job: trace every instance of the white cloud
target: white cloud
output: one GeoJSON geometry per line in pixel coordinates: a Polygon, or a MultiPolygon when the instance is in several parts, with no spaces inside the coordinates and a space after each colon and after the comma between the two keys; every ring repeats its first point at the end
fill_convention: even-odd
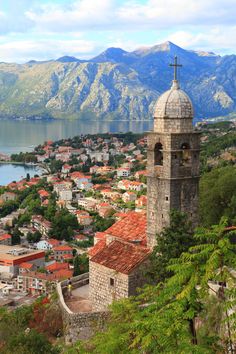
{"type": "Polygon", "coordinates": [[[95,46],[93,42],[89,42],[82,39],[76,40],[51,40],[38,40],[40,41],[27,40],[9,41],[0,44],[1,60],[2,61],[10,62],[8,61],[25,62],[30,59],[45,60],[54,59],[64,55],[68,55],[75,56],[81,58],[88,57],[92,56],[95,51],[95,46]]]}
{"type": "Polygon", "coordinates": [[[168,40],[169,40],[182,47],[187,49],[206,50],[210,50],[219,53],[223,52],[233,53],[233,50],[236,46],[236,26],[228,27],[224,27],[220,26],[218,27],[212,27],[206,31],[201,31],[197,33],[193,33],[189,31],[178,31],[168,36],[168,40]]]}
{"type": "Polygon", "coordinates": [[[64,31],[105,29],[114,30],[151,29],[169,29],[170,26],[192,25],[197,26],[205,25],[234,24],[236,15],[236,11],[235,0],[225,0],[223,3],[219,0],[150,0],[145,3],[141,3],[137,1],[128,1],[122,4],[114,0],[100,0],[95,2],[94,0],[77,0],[67,5],[51,4],[40,6],[37,10],[34,8],[26,13],[29,19],[34,22],[38,29],[42,29],[52,30],[56,32],[64,31]]]}

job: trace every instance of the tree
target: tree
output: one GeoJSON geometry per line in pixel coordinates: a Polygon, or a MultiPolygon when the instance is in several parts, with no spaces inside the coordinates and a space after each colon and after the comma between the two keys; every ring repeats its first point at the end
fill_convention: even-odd
{"type": "Polygon", "coordinates": [[[198,354],[233,353],[236,340],[235,332],[236,324],[236,317],[234,313],[228,311],[236,305],[236,277],[232,271],[236,266],[236,246],[230,242],[230,235],[225,228],[227,223],[224,218],[219,225],[214,226],[209,229],[199,228],[194,235],[195,246],[190,247],[188,251],[182,253],[180,257],[171,260],[168,270],[174,274],[164,282],[154,286],[145,287],[137,297],[125,299],[113,303],[111,317],[104,332],[98,332],[85,348],[80,352],[89,348],[89,352],[102,354],[115,353],[173,353],[194,353],[198,354]],[[218,314],[219,325],[211,326],[211,330],[207,332],[209,337],[205,337],[204,325],[212,316],[212,298],[209,294],[213,283],[218,286],[219,291],[215,291],[215,300],[223,303],[222,314],[218,314]],[[196,319],[202,317],[202,322],[197,328],[195,325],[196,319]],[[228,287],[224,288],[226,282],[228,287]],[[220,326],[223,330],[219,331],[220,326]]]}
{"type": "Polygon", "coordinates": [[[154,248],[151,257],[151,261],[149,269],[147,270],[147,274],[151,281],[156,283],[161,282],[172,275],[172,272],[167,269],[170,259],[174,258],[178,258],[182,252],[187,251],[189,247],[193,245],[197,241],[193,239],[193,231],[190,223],[187,218],[187,215],[181,212],[173,209],[170,213],[170,226],[164,228],[162,232],[157,235],[157,244],[154,248]]]}
{"type": "Polygon", "coordinates": [[[21,240],[22,233],[21,235],[21,233],[17,227],[16,226],[13,230],[12,235],[12,245],[20,244],[21,240]]]}
{"type": "Polygon", "coordinates": [[[40,232],[38,231],[33,232],[35,233],[28,232],[27,235],[27,241],[31,243],[35,243],[39,242],[42,236],[40,232]]]}
{"type": "Polygon", "coordinates": [[[4,354],[13,353],[17,351],[17,353],[22,354],[46,354],[44,353],[51,354],[59,354],[59,350],[55,347],[53,347],[51,343],[48,340],[43,334],[37,332],[37,331],[33,329],[26,333],[23,332],[17,333],[13,336],[12,336],[7,344],[5,349],[3,349],[2,354],[4,354]]]}
{"type": "Polygon", "coordinates": [[[200,181],[200,207],[199,209],[201,220],[204,226],[209,226],[213,224],[219,223],[222,216],[227,216],[231,224],[236,223],[236,168],[233,166],[225,166],[227,167],[216,168],[209,172],[203,175],[200,181]]]}
{"type": "Polygon", "coordinates": [[[84,253],[83,255],[79,255],[75,256],[73,264],[74,264],[74,267],[73,276],[75,276],[88,272],[89,268],[89,265],[88,258],[84,253]]]}

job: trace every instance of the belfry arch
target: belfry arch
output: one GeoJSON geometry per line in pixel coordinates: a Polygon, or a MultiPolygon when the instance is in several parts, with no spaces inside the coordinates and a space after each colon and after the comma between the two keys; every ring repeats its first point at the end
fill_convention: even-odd
{"type": "Polygon", "coordinates": [[[161,166],[163,165],[163,147],[161,143],[159,142],[155,144],[154,151],[154,165],[161,166]]]}
{"type": "Polygon", "coordinates": [[[186,166],[191,165],[191,148],[189,144],[190,143],[182,143],[181,147],[179,148],[181,148],[180,165],[182,166],[186,166]]]}

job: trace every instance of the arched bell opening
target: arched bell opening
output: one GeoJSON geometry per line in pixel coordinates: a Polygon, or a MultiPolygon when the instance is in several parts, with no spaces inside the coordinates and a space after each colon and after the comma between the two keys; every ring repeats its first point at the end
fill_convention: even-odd
{"type": "Polygon", "coordinates": [[[183,143],[180,148],[181,148],[180,165],[183,166],[187,166],[191,165],[191,154],[190,145],[187,143],[183,143]]]}
{"type": "Polygon", "coordinates": [[[162,166],[163,164],[163,147],[161,143],[156,143],[154,150],[154,164],[157,166],[162,166]]]}

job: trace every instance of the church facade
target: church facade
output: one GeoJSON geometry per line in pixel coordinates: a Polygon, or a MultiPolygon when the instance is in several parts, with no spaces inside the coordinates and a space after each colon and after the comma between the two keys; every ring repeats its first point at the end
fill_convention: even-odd
{"type": "Polygon", "coordinates": [[[90,277],[89,284],[90,298],[96,311],[105,309],[115,300],[136,294],[136,289],[145,283],[144,270],[148,262],[149,256],[156,243],[156,235],[161,232],[163,228],[170,224],[170,210],[175,209],[187,213],[194,227],[198,221],[198,198],[200,138],[199,133],[193,130],[193,107],[190,99],[184,91],[180,89],[176,76],[177,59],[175,63],[175,76],[171,89],[160,96],[157,102],[154,117],[154,130],[148,134],[147,168],[148,172],[147,191],[148,202],[147,214],[135,212],[129,213],[103,233],[99,235],[99,239],[90,252],[90,277]]]}

